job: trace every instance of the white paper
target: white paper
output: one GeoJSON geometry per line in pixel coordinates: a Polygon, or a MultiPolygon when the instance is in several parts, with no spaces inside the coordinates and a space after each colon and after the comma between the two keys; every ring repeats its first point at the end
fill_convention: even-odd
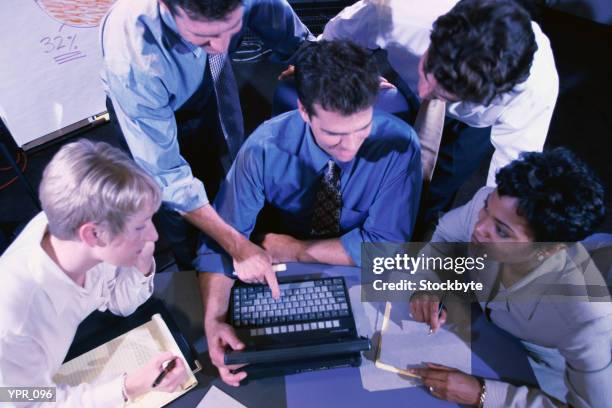
{"type": "Polygon", "coordinates": [[[0,13],[3,17],[0,27],[0,37],[3,45],[0,49],[0,77],[2,81],[0,88],[0,116],[7,126],[16,143],[21,146],[53,132],[105,111],[105,96],[100,77],[102,59],[99,41],[99,22],[114,0],[1,0],[0,13]]]}
{"type": "Polygon", "coordinates": [[[469,374],[471,373],[471,343],[469,310],[464,303],[454,302],[447,304],[447,322],[433,334],[429,334],[429,328],[427,324],[414,321],[410,316],[409,303],[390,302],[391,310],[385,327],[381,327],[382,336],[380,346],[379,361],[402,370],[425,366],[425,363],[435,363],[458,369],[469,374]]]}
{"type": "Polygon", "coordinates": [[[243,405],[219,389],[213,385],[201,401],[196,408],[248,408],[243,405]]]}
{"type": "Polygon", "coordinates": [[[370,391],[380,391],[420,386],[420,380],[378,368],[375,364],[378,347],[382,344],[380,355],[382,362],[404,369],[411,367],[422,366],[424,362],[435,362],[457,368],[471,374],[471,364],[470,331],[465,329],[470,327],[469,309],[457,302],[447,305],[449,309],[449,323],[433,335],[428,335],[429,327],[422,323],[414,322],[409,316],[409,303],[394,302],[390,321],[383,335],[383,341],[379,342],[385,311],[385,302],[360,302],[361,290],[360,286],[354,286],[348,290],[359,336],[368,336],[372,342],[372,350],[363,354],[360,372],[363,389],[370,391]]]}

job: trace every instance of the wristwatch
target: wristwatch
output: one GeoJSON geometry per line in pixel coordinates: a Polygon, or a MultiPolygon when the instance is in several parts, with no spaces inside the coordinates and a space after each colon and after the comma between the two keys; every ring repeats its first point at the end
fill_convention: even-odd
{"type": "Polygon", "coordinates": [[[479,396],[477,408],[484,408],[484,406],[486,395],[486,384],[484,379],[480,378],[479,377],[479,381],[481,385],[481,388],[479,396]]]}

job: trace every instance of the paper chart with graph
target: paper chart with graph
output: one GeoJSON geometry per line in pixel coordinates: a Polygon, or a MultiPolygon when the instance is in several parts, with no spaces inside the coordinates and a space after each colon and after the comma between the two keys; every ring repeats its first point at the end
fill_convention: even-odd
{"type": "Polygon", "coordinates": [[[105,96],[100,76],[102,65],[102,56],[99,40],[99,26],[102,19],[115,0],[1,0],[0,5],[0,36],[3,40],[3,45],[0,49],[0,76],[4,85],[0,88],[0,116],[5,123],[17,145],[26,147],[38,139],[89,119],[106,111],[105,96]]]}

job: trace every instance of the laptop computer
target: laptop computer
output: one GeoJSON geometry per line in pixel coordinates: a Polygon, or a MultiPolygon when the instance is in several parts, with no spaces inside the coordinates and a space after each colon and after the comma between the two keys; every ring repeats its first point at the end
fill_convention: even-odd
{"type": "Polygon", "coordinates": [[[326,368],[349,366],[358,366],[361,361],[360,352],[371,348],[370,340],[357,334],[355,323],[344,278],[311,278],[280,282],[281,296],[280,300],[274,300],[268,287],[264,285],[248,285],[240,282],[234,286],[231,293],[230,310],[228,317],[229,323],[235,328],[237,336],[244,342],[246,347],[243,351],[230,351],[225,354],[225,364],[250,364],[246,368],[250,378],[273,375],[283,375],[326,368]]]}

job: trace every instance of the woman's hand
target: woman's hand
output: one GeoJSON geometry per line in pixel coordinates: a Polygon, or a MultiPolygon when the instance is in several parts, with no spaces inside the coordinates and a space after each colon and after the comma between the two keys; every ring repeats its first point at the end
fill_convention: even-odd
{"type": "Polygon", "coordinates": [[[478,406],[480,398],[481,384],[479,380],[475,377],[456,369],[437,364],[427,363],[427,367],[413,369],[409,370],[420,377],[423,383],[436,398],[467,405],[478,406]]]}

